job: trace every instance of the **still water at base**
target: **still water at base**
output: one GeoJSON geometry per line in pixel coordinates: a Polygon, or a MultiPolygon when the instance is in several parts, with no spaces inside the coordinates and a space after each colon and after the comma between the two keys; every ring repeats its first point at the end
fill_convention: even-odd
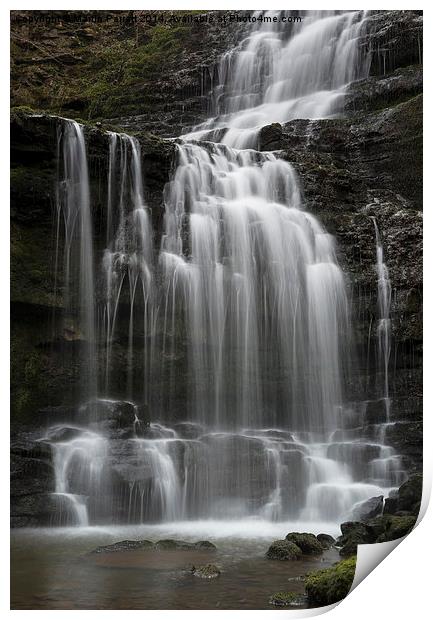
{"type": "MultiPolygon", "coordinates": [[[[303,594],[304,585],[300,577],[313,570],[324,568],[339,560],[336,549],[327,551],[319,558],[307,558],[292,563],[267,560],[265,554],[272,541],[285,536],[288,532],[305,530],[300,523],[269,523],[264,521],[252,520],[239,522],[223,522],[207,521],[124,528],[64,528],[16,531],[12,533],[12,580],[11,609],[271,609],[270,596],[279,591],[290,591],[303,594]],[[168,538],[196,541],[205,538],[217,545],[217,552],[193,551],[138,551],[92,555],[87,554],[96,547],[125,539],[148,539],[154,541],[168,538]],[[190,574],[189,566],[214,563],[222,571],[217,579],[201,579],[190,574]]],[[[337,527],[328,523],[309,524],[308,532],[337,534],[337,527]]]]}

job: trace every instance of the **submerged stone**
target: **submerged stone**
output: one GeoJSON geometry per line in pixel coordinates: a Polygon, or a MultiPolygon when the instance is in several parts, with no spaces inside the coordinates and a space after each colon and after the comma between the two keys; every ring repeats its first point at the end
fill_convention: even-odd
{"type": "Polygon", "coordinates": [[[217,566],[212,564],[208,564],[192,568],[192,574],[196,577],[204,579],[213,579],[219,577],[221,572],[217,566]]]}
{"type": "Polygon", "coordinates": [[[162,551],[165,550],[197,550],[212,551],[216,551],[216,546],[212,543],[208,541],[199,541],[194,543],[185,541],[172,539],[163,539],[155,543],[155,549],[162,551]]]}
{"type": "Polygon", "coordinates": [[[306,605],[307,601],[307,597],[293,592],[279,592],[272,595],[269,600],[269,604],[279,607],[300,607],[306,605]]]}
{"type": "Polygon", "coordinates": [[[293,542],[285,540],[277,540],[272,543],[266,554],[267,559],[276,560],[286,561],[297,560],[301,558],[302,552],[300,548],[293,542]]]}
{"type": "Polygon", "coordinates": [[[118,542],[112,544],[98,547],[91,551],[90,554],[98,554],[107,553],[124,552],[143,549],[150,549],[154,548],[154,544],[148,540],[140,540],[136,541],[132,540],[126,540],[118,542]]]}

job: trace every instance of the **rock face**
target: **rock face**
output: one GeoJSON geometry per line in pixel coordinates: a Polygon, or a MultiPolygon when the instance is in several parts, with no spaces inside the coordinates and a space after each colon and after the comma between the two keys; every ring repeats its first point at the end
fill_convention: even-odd
{"type": "Polygon", "coordinates": [[[286,540],[277,540],[272,543],[266,554],[267,559],[276,560],[287,561],[298,560],[302,556],[302,552],[300,548],[294,543],[286,540]]]}

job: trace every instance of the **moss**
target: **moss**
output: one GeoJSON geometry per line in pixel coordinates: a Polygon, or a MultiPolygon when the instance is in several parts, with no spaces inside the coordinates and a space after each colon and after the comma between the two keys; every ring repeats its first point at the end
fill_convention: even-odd
{"type": "Polygon", "coordinates": [[[414,528],[416,521],[416,517],[412,516],[390,516],[385,517],[386,521],[385,532],[378,537],[376,542],[382,542],[395,540],[405,536],[414,528]]]}
{"type": "Polygon", "coordinates": [[[319,555],[323,553],[323,547],[315,535],[310,533],[300,533],[294,532],[290,533],[286,536],[286,540],[295,543],[301,550],[303,554],[312,555],[319,555]]]}
{"type": "Polygon", "coordinates": [[[329,568],[314,572],[307,575],[305,585],[309,603],[313,606],[322,606],[331,604],[342,600],[349,592],[353,582],[356,566],[356,555],[340,562],[329,568]]]}

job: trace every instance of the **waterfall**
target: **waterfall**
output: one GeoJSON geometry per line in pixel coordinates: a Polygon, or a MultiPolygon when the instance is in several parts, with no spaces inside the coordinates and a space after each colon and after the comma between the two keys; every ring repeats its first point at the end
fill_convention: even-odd
{"type": "MultiPolygon", "coordinates": [[[[95,302],[100,316],[101,388],[82,391],[83,406],[77,410],[80,429],[60,441],[50,434],[47,440],[53,445],[57,493],[68,495],[77,523],[172,521],[187,519],[259,519],[339,522],[352,516],[353,508],[372,496],[384,495],[404,477],[400,459],[386,443],[386,425],[373,432],[364,424],[365,403],[348,403],[345,389],[349,372],[351,329],[345,277],[337,261],[334,239],[307,209],[299,180],[292,166],[275,153],[254,151],[261,126],[297,118],[324,118],[341,112],[346,85],[368,73],[368,56],[358,49],[367,17],[366,12],[305,12],[302,23],[286,30],[282,23],[263,24],[220,59],[210,98],[215,116],[177,139],[175,169],[164,190],[163,232],[159,252],[155,248],[149,211],[145,203],[139,141],[124,134],[108,133],[107,196],[103,252],[92,247],[89,187],[83,129],[74,122],[64,121],[62,137],[64,168],[59,178],[66,225],[66,282],[72,281],[71,258],[77,246],[81,251],[78,275],[82,330],[95,336],[95,302]],[[112,367],[118,339],[126,342],[125,377],[113,376],[112,367]],[[151,422],[140,418],[145,403],[164,403],[151,410],[151,422]],[[171,401],[187,385],[180,412],[171,401]],[[93,280],[93,265],[98,271],[98,289],[93,280]],[[140,381],[140,403],[133,402],[140,381]],[[120,390],[125,401],[112,398],[120,390]]],[[[389,283],[376,223],[379,306],[379,346],[385,378],[384,397],[389,409],[388,372],[389,348],[389,283]]],[[[97,351],[88,349],[92,372],[96,378],[97,351]]]]}
{"type": "Polygon", "coordinates": [[[377,328],[378,342],[379,364],[383,370],[383,397],[386,409],[386,421],[389,422],[390,412],[389,385],[389,378],[388,373],[391,348],[391,321],[390,316],[391,294],[391,283],[389,278],[387,266],[384,261],[383,247],[381,242],[379,230],[376,219],[372,217],[375,231],[376,247],[376,260],[378,295],[378,324],[377,328]]]}
{"type": "Polygon", "coordinates": [[[86,365],[82,367],[82,391],[84,396],[95,396],[97,392],[96,337],[95,306],[94,294],[95,288],[94,277],[93,234],[86,146],[82,127],[74,121],[66,120],[61,124],[58,140],[58,160],[60,164],[57,202],[58,232],[60,228],[60,222],[64,223],[64,306],[66,311],[65,322],[66,326],[78,338],[84,340],[87,348],[86,365]],[[78,281],[78,287],[74,286],[78,281]]]}
{"type": "MultiPolygon", "coordinates": [[[[346,86],[351,82],[368,76],[370,56],[360,53],[359,40],[365,30],[368,12],[340,12],[309,11],[302,14],[302,21],[288,25],[280,20],[260,23],[237,47],[223,55],[216,68],[217,79],[211,93],[211,108],[217,116],[194,128],[188,138],[211,139],[216,130],[226,131],[222,142],[238,148],[256,148],[258,132],[262,126],[275,122],[286,122],[293,119],[306,118],[312,119],[329,117],[342,111],[346,86]]],[[[281,17],[282,11],[266,11],[263,18],[281,17]]]]}

